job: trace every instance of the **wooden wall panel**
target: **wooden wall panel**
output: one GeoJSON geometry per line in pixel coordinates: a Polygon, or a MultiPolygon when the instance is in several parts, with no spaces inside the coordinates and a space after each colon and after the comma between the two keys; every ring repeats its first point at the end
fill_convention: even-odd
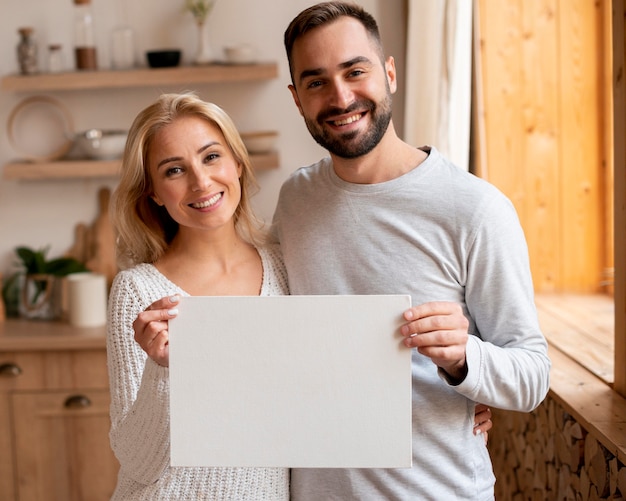
{"type": "Polygon", "coordinates": [[[603,40],[601,20],[602,3],[591,0],[478,0],[484,140],[484,177],[501,189],[515,204],[527,237],[535,288],[539,292],[565,291],[576,292],[598,292],[605,266],[606,233],[602,201],[604,189],[603,172],[603,143],[602,56],[603,40]]]}
{"type": "Polygon", "coordinates": [[[553,238],[559,231],[558,219],[554,217],[562,198],[559,188],[560,151],[558,91],[560,82],[558,69],[559,47],[555,35],[558,29],[556,13],[558,9],[558,0],[543,0],[523,3],[523,12],[521,18],[523,24],[522,49],[522,74],[521,97],[523,109],[520,126],[520,132],[523,142],[523,183],[525,193],[523,213],[523,222],[528,243],[536,288],[545,291],[553,291],[561,279],[562,270],[554,265],[563,251],[562,240],[553,238]]]}
{"type": "Polygon", "coordinates": [[[501,188],[513,201],[519,211],[524,197],[522,187],[523,170],[521,137],[513,124],[519,124],[521,115],[520,86],[521,78],[520,73],[521,47],[519,42],[521,37],[519,22],[522,0],[517,0],[505,2],[481,0],[479,9],[480,25],[480,38],[483,93],[483,116],[485,135],[486,170],[483,174],[488,180],[501,188]]]}
{"type": "Polygon", "coordinates": [[[598,2],[586,0],[563,1],[559,10],[560,60],[561,83],[560,87],[561,111],[562,161],[561,165],[562,195],[561,217],[564,222],[561,233],[564,249],[561,262],[564,285],[571,291],[581,291],[594,286],[599,290],[603,272],[604,232],[603,224],[604,210],[601,199],[604,190],[602,130],[603,102],[601,92],[601,77],[603,73],[603,59],[601,26],[602,12],[598,2]]]}

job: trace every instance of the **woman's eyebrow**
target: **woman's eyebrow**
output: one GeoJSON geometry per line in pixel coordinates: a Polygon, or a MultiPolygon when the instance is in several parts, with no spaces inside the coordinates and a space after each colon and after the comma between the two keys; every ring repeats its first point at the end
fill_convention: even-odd
{"type": "MultiPolygon", "coordinates": [[[[175,162],[183,160],[183,158],[179,156],[175,156],[173,157],[169,157],[162,160],[158,163],[157,168],[161,167],[165,164],[172,162],[175,162]]],[[[207,149],[214,145],[218,145],[221,144],[217,141],[212,141],[208,143],[199,148],[197,151],[198,154],[201,153],[207,149]]]]}
{"type": "Polygon", "coordinates": [[[217,141],[211,141],[198,149],[197,152],[197,153],[201,153],[212,146],[221,144],[217,141]]]}
{"type": "Polygon", "coordinates": [[[168,163],[182,160],[182,157],[169,157],[160,161],[157,166],[157,169],[164,165],[168,163]]]}

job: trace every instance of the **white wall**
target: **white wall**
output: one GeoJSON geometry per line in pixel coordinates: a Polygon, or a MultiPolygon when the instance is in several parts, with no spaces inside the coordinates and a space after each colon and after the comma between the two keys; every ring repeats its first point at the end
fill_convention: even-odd
{"type": "MultiPolygon", "coordinates": [[[[212,46],[216,57],[221,57],[221,46],[246,41],[256,47],[259,59],[278,61],[280,78],[266,82],[208,85],[199,86],[195,89],[204,99],[216,102],[232,116],[240,130],[274,129],[279,131],[280,169],[258,174],[261,190],[254,199],[258,213],[269,222],[273,212],[280,185],[295,168],[315,161],[325,153],[310,137],[293,103],[288,88],[288,68],[282,44],[282,35],[288,23],[299,11],[316,2],[309,0],[218,0],[208,22],[212,46]]],[[[92,224],[98,211],[97,192],[101,186],[115,187],[115,179],[45,181],[8,181],[0,177],[0,273],[8,271],[14,261],[14,248],[23,244],[36,248],[50,245],[49,257],[58,257],[72,246],[76,223],[92,224]]],[[[179,47],[183,49],[183,63],[190,63],[195,52],[197,35],[192,16],[182,11],[183,0],[92,0],[95,16],[99,66],[108,69],[110,36],[116,25],[127,24],[134,30],[138,63],[145,66],[144,51],[154,48],[179,47]]],[[[66,67],[73,69],[72,34],[74,13],[72,0],[0,0],[0,76],[18,72],[15,48],[18,41],[17,28],[32,25],[38,41],[40,68],[45,69],[48,43],[62,43],[66,67]]],[[[184,89],[147,87],[140,89],[48,92],[71,110],[76,132],[90,128],[128,128],[136,113],[151,102],[163,91],[175,91],[184,89]]],[[[389,52],[401,49],[403,0],[361,0],[361,4],[379,19],[389,52]]],[[[0,91],[0,176],[3,164],[20,157],[7,140],[6,126],[11,110],[25,97],[37,94],[0,91]]],[[[403,122],[396,114],[396,127],[403,122]]],[[[37,136],[27,139],[37,144],[37,136]]]]}

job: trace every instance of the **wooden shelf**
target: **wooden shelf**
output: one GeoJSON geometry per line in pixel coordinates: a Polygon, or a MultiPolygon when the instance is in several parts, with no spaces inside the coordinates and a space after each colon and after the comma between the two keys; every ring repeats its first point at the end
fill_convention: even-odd
{"type": "Polygon", "coordinates": [[[155,86],[203,84],[267,80],[277,78],[278,74],[278,68],[276,63],[269,62],[243,65],[215,64],[199,66],[185,66],[170,68],[142,68],[131,70],[106,70],[39,74],[35,75],[9,75],[2,78],[1,88],[6,91],[32,91],[77,90],[149,87],[155,86]]]}
{"type": "MultiPolygon", "coordinates": [[[[7,180],[41,180],[110,177],[117,177],[120,166],[120,160],[108,161],[74,160],[41,163],[27,162],[13,162],[5,164],[3,177],[7,180]]],[[[263,154],[250,155],[253,168],[257,171],[263,171],[278,168],[279,164],[279,154],[274,151],[263,154]]]]}

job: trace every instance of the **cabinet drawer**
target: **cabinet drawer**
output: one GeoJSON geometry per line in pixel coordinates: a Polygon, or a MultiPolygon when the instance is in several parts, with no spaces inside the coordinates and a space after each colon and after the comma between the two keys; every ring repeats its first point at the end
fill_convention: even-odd
{"type": "Polygon", "coordinates": [[[12,401],[15,418],[14,422],[17,488],[20,500],[44,501],[106,501],[110,499],[116,483],[118,464],[110,448],[108,434],[110,426],[109,413],[109,391],[78,388],[72,391],[18,392],[13,393],[12,401]]]}
{"type": "Polygon", "coordinates": [[[0,391],[50,389],[97,388],[104,389],[108,387],[108,377],[106,361],[106,351],[102,349],[95,350],[80,350],[49,352],[30,352],[0,353],[0,391]]]}

